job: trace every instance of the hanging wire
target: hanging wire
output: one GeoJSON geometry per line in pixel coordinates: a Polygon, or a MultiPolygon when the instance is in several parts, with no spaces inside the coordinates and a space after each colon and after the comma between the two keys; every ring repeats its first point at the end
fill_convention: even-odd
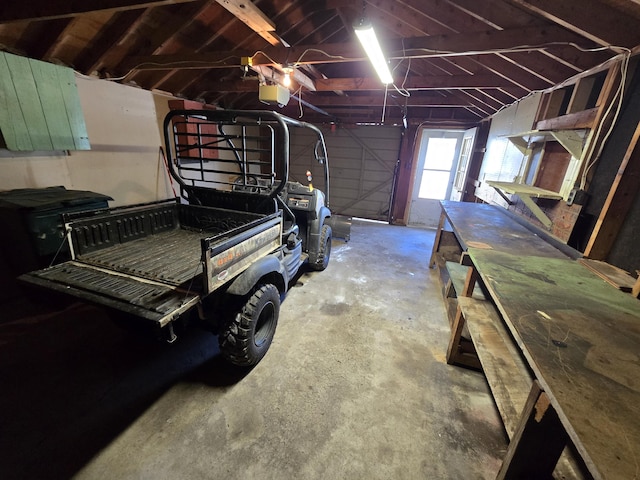
{"type": "Polygon", "coordinates": [[[385,92],[384,97],[382,114],[381,123],[384,123],[385,116],[386,112],[386,108],[388,92],[388,84],[385,84],[385,92]]]}
{"type": "Polygon", "coordinates": [[[167,175],[168,175],[168,179],[175,198],[177,197],[177,195],[173,182],[172,177],[165,152],[162,146],[160,146],[159,149],[159,155],[162,157],[167,175]]]}
{"type": "Polygon", "coordinates": [[[59,246],[49,265],[49,267],[53,266],[57,258],[68,239],[68,235],[71,231],[70,227],[66,227],[65,232],[65,233],[59,246]]]}
{"type": "Polygon", "coordinates": [[[304,114],[303,110],[302,97],[302,85],[299,85],[299,87],[297,91],[297,96],[299,100],[298,102],[300,115],[299,114],[299,118],[302,118],[304,114]]]}
{"type": "Polygon", "coordinates": [[[615,103],[616,105],[616,110],[607,132],[600,143],[597,153],[582,174],[579,188],[582,190],[585,188],[588,174],[591,169],[598,161],[604,149],[606,143],[613,131],[620,113],[623,102],[624,93],[628,71],[628,67],[631,55],[631,50],[627,50],[622,55],[623,57],[620,64],[621,79],[615,94],[602,119],[594,135],[596,142],[601,133],[605,120],[610,114],[615,103]]]}

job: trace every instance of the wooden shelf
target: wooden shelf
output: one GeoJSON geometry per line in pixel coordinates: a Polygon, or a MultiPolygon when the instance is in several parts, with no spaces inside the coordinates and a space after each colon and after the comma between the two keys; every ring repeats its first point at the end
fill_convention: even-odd
{"type": "Polygon", "coordinates": [[[529,147],[530,143],[538,141],[556,140],[574,157],[578,159],[582,157],[584,143],[586,135],[586,130],[582,129],[561,129],[557,130],[533,130],[516,134],[507,135],[507,138],[523,152],[529,147]]]}
{"type": "Polygon", "coordinates": [[[486,181],[486,183],[494,188],[508,204],[512,204],[511,200],[504,194],[515,194],[519,196],[523,202],[546,228],[551,228],[552,222],[537,204],[531,198],[542,198],[559,200],[563,198],[558,192],[554,192],[530,185],[515,183],[495,181],[486,181]]]}
{"type": "Polygon", "coordinates": [[[501,190],[505,193],[510,194],[524,195],[537,198],[558,199],[562,199],[562,196],[557,192],[550,191],[537,187],[529,185],[516,183],[495,181],[486,181],[487,184],[493,187],[501,190]]]}
{"type": "Polygon", "coordinates": [[[509,438],[513,437],[532,384],[533,378],[505,325],[495,308],[490,302],[479,300],[469,297],[459,297],[458,302],[463,314],[483,370],[495,401],[509,438]]]}

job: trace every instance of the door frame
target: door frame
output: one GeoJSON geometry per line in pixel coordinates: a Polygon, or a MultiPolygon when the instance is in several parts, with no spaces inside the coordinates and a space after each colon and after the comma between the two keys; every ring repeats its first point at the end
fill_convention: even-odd
{"type": "Polygon", "coordinates": [[[465,130],[453,129],[434,129],[424,128],[418,133],[414,158],[415,162],[415,169],[413,173],[407,205],[407,224],[411,224],[411,211],[414,205],[415,195],[419,190],[423,172],[426,155],[430,138],[456,138],[457,140],[454,156],[447,185],[447,190],[445,195],[445,199],[450,198],[453,188],[453,183],[459,160],[460,160],[460,153],[465,130]]]}

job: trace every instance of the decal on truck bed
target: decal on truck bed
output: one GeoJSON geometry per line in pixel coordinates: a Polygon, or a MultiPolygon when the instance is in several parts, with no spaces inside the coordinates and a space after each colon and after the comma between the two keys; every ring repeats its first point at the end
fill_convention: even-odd
{"type": "Polygon", "coordinates": [[[277,249],[280,244],[281,230],[281,221],[277,223],[266,230],[252,236],[234,246],[227,249],[215,256],[211,256],[211,251],[208,252],[207,267],[207,287],[208,291],[213,291],[227,281],[233,278],[242,272],[257,260],[267,255],[277,249]]]}

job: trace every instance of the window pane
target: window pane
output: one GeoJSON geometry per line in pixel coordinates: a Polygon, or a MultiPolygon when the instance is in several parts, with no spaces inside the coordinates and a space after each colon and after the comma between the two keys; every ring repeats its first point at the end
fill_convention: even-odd
{"type": "Polygon", "coordinates": [[[425,159],[424,169],[451,170],[454,156],[457,139],[437,138],[430,138],[428,142],[427,151],[425,159]]]}
{"type": "Polygon", "coordinates": [[[419,198],[427,199],[444,200],[445,198],[450,175],[450,172],[444,171],[424,170],[423,173],[420,185],[419,194],[419,198]]]}
{"type": "Polygon", "coordinates": [[[454,181],[454,185],[458,191],[463,191],[466,178],[466,172],[470,155],[471,145],[471,141],[473,137],[464,137],[461,149],[460,156],[455,179],[454,181]]]}

